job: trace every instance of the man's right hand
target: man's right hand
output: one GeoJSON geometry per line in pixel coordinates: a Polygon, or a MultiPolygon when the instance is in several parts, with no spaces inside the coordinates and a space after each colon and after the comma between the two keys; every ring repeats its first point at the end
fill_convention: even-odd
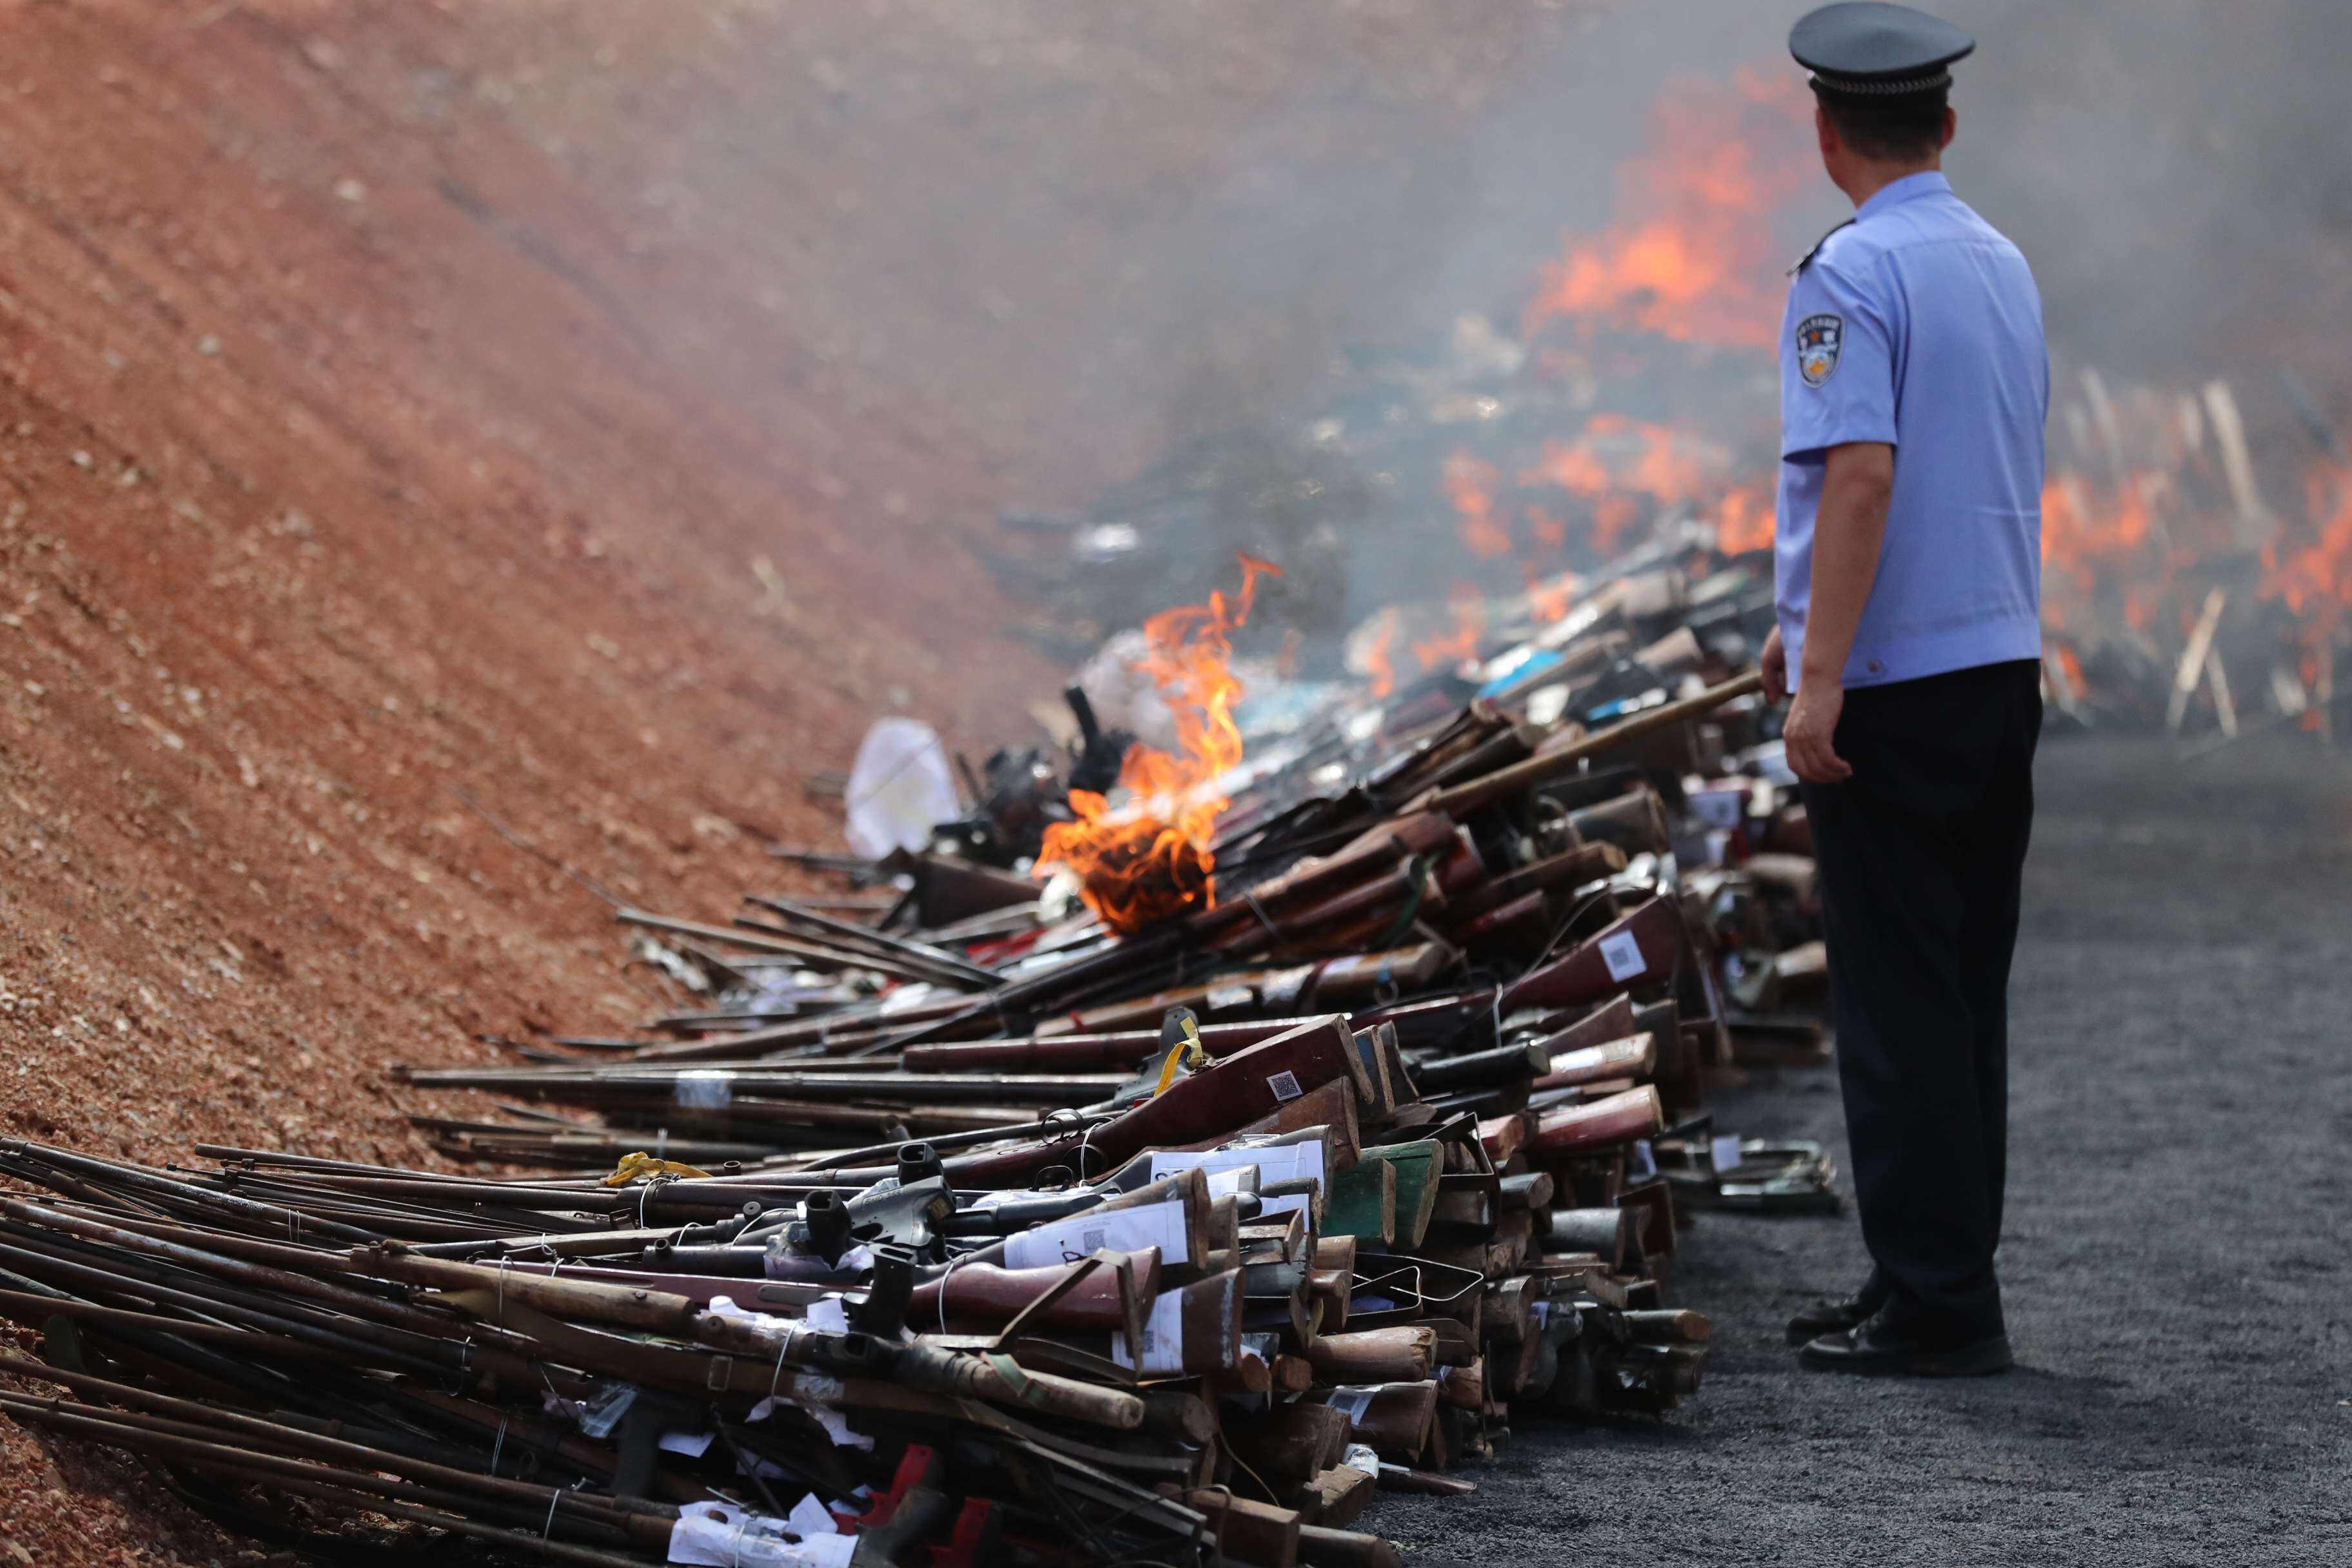
{"type": "Polygon", "coordinates": [[[1764,693],[1769,701],[1776,704],[1785,701],[1789,696],[1787,657],[1780,628],[1776,625],[1770,632],[1760,654],[1759,664],[1764,693]]]}

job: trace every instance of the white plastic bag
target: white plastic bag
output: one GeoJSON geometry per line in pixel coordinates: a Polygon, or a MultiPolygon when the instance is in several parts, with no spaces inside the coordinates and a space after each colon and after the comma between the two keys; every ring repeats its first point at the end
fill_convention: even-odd
{"type": "Polygon", "coordinates": [[[874,723],[860,744],[845,789],[846,838],[855,854],[878,859],[898,848],[920,849],[929,842],[934,827],[961,816],[961,805],[949,758],[937,734],[926,724],[908,718],[886,718],[874,723]]]}

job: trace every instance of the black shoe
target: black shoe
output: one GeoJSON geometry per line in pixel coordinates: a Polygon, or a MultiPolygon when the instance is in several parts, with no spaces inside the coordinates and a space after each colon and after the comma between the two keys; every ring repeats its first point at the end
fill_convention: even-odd
{"type": "Polygon", "coordinates": [[[1855,1329],[1886,1305],[1891,1294],[1875,1268],[1860,1289],[1843,1299],[1824,1299],[1814,1302],[1795,1314],[1787,1324],[1788,1343],[1801,1347],[1825,1334],[1837,1333],[1855,1329]]]}
{"type": "Polygon", "coordinates": [[[1883,1311],[1853,1329],[1819,1336],[1798,1352],[1799,1362],[1808,1368],[1864,1375],[1921,1376],[1981,1376],[2005,1372],[2014,1364],[2011,1348],[2003,1331],[1971,1337],[1924,1336],[1914,1329],[1892,1322],[1883,1311]]]}

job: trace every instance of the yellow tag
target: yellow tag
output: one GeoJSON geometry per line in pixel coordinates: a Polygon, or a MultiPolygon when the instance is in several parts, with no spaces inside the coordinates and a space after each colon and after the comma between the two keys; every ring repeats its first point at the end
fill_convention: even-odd
{"type": "Polygon", "coordinates": [[[1207,1058],[1193,1019],[1189,1016],[1181,1020],[1184,1037],[1171,1047],[1164,1060],[1153,1097],[1166,1091],[1174,1080],[1180,1066],[1195,1072],[1205,1064],[1207,1058]]]}
{"type": "Polygon", "coordinates": [[[658,1159],[645,1152],[635,1152],[623,1156],[611,1175],[604,1179],[603,1185],[610,1187],[622,1186],[641,1176],[650,1179],[657,1175],[708,1178],[709,1173],[688,1164],[658,1159]]]}

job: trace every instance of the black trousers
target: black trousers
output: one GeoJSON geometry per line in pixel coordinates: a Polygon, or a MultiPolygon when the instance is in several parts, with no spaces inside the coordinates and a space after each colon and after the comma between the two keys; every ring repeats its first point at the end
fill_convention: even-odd
{"type": "Polygon", "coordinates": [[[2032,811],[2032,767],[2042,716],[2038,665],[2029,659],[1848,691],[1833,743],[1853,775],[1834,785],[1804,784],[1824,909],[1838,1059],[1863,1235],[1882,1282],[1892,1289],[1890,1314],[1927,1331],[1971,1336],[2003,1330],[1994,1258],[2001,1226],[2007,1133],[2007,992],[2032,811]]]}

